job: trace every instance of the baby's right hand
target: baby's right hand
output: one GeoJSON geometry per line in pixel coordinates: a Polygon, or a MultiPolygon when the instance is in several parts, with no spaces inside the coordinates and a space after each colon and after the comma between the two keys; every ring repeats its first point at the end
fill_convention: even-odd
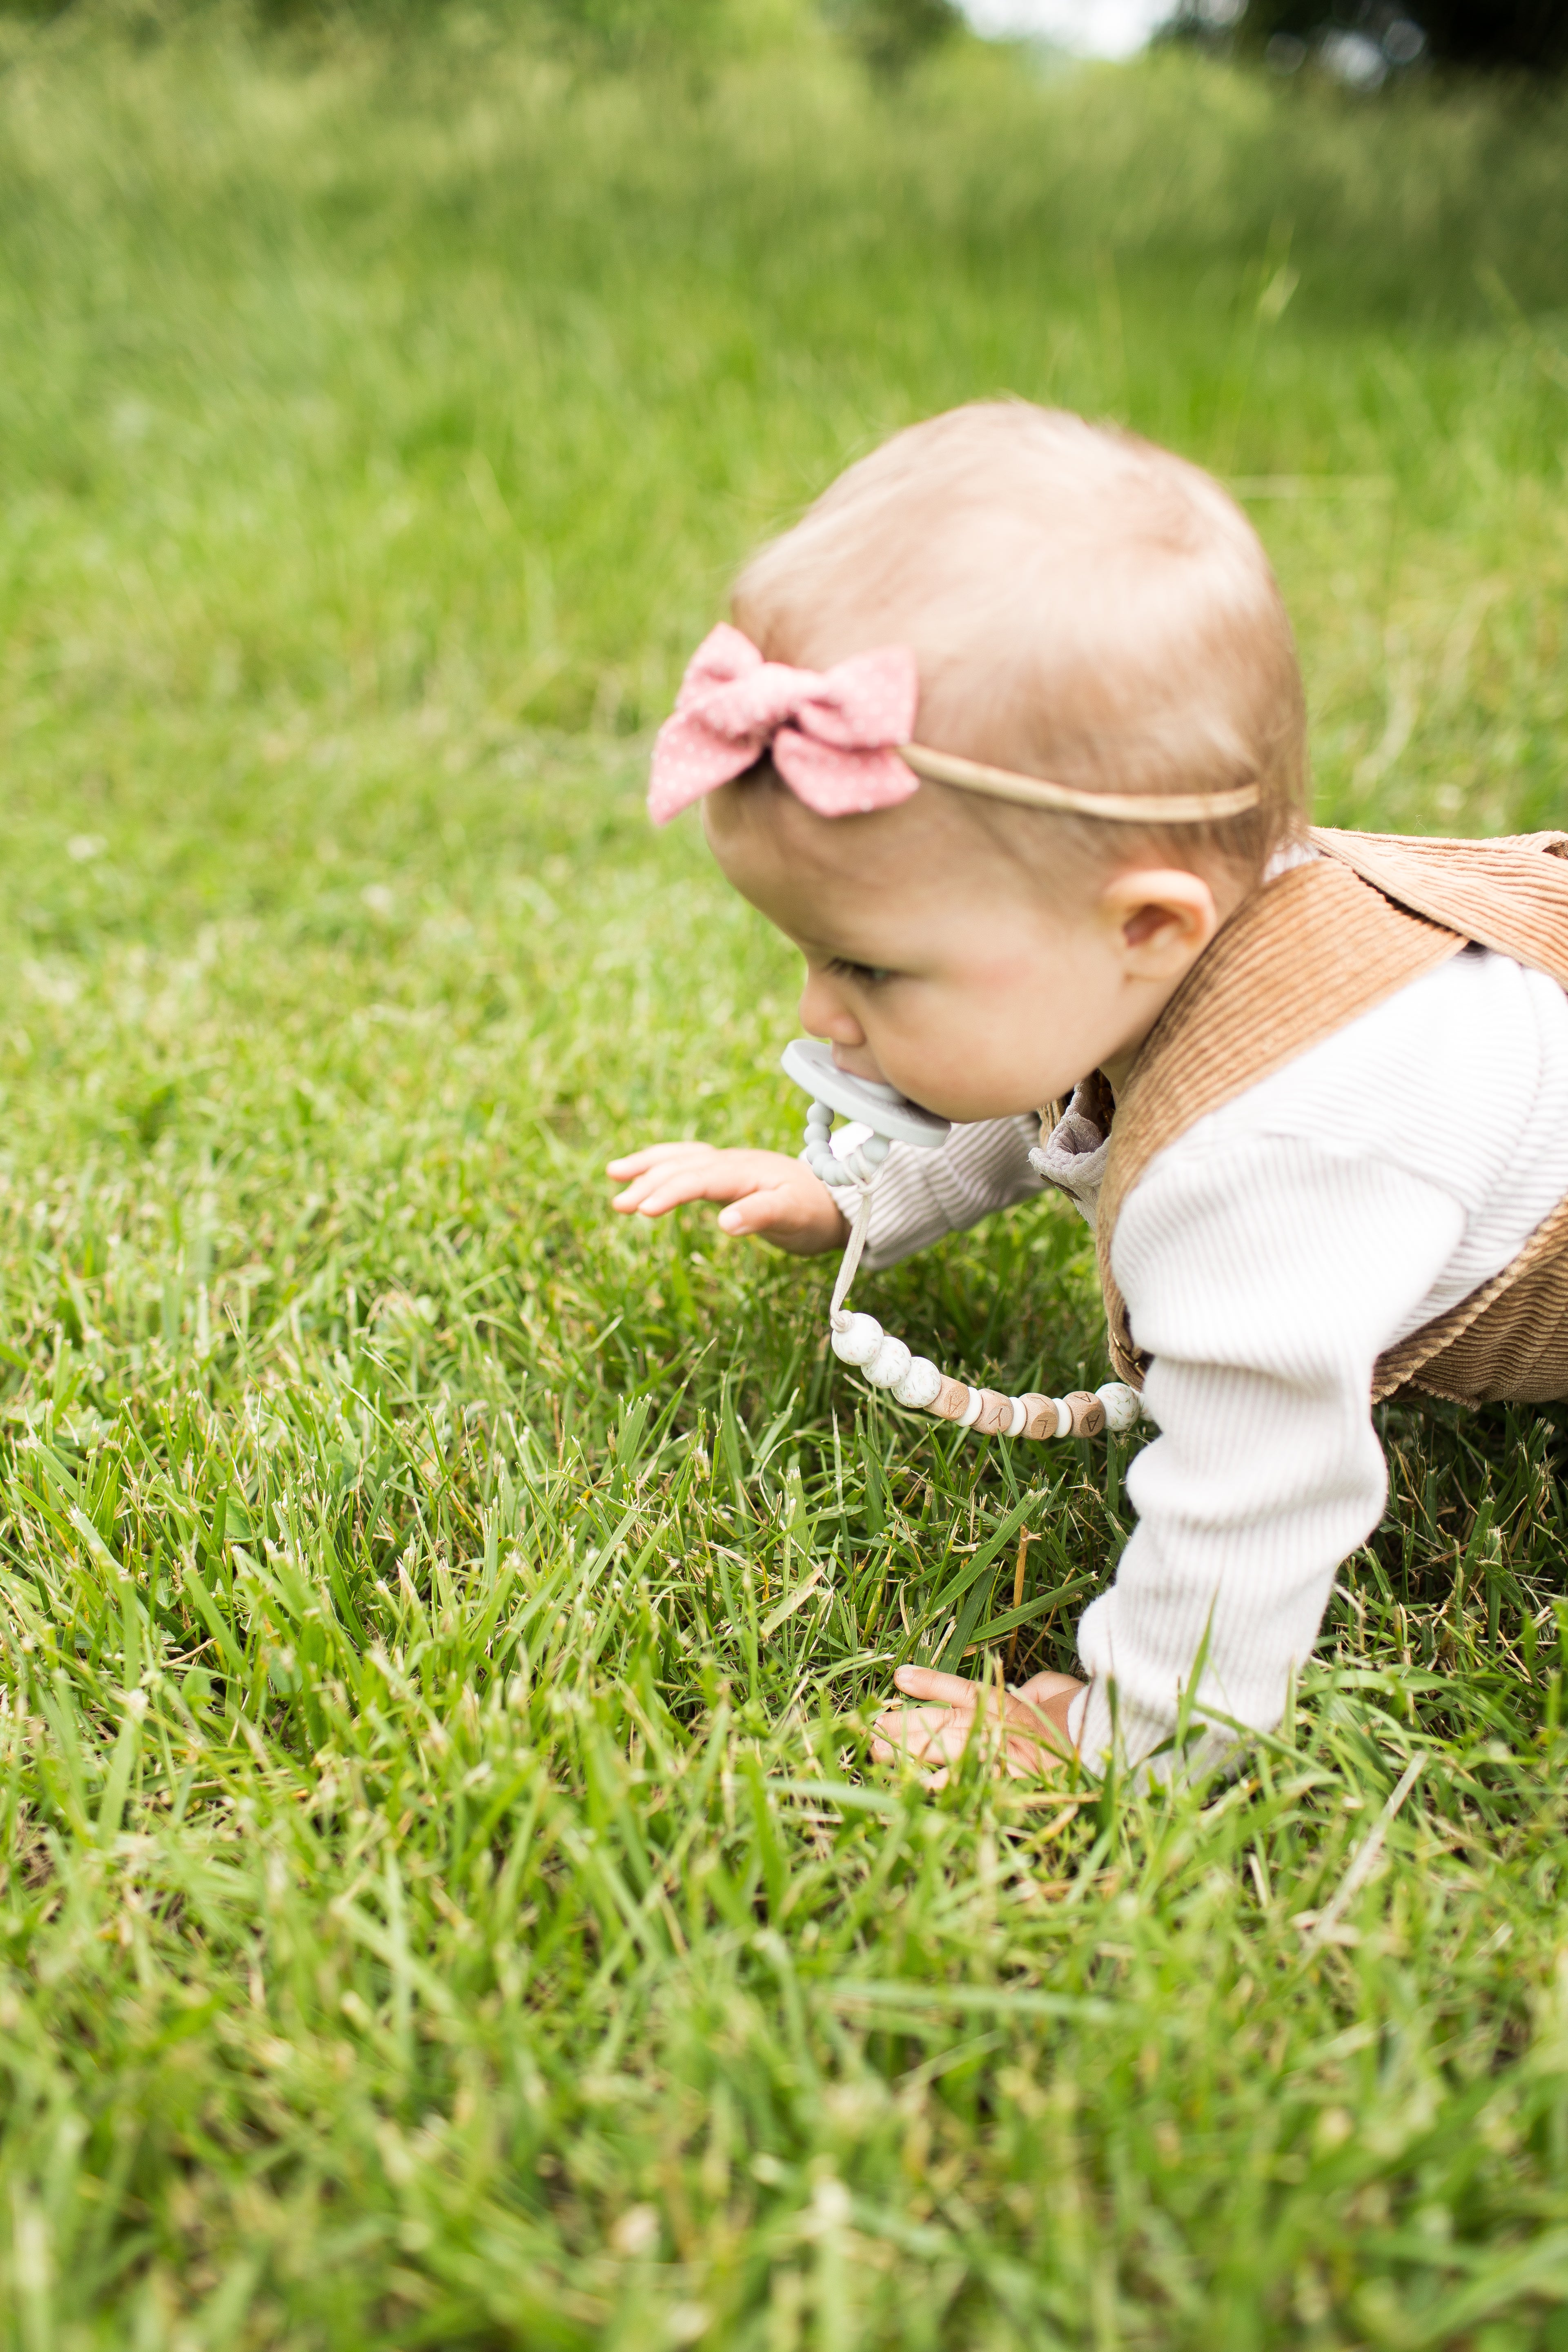
{"type": "Polygon", "coordinates": [[[717,1223],[730,1235],[761,1235],[793,1255],[816,1255],[844,1246],[847,1225],[829,1189],[801,1161],[782,1153],[758,1150],[721,1150],[693,1140],[658,1144],[608,1163],[606,1174],[628,1186],[612,1203],[618,1213],[657,1217],[683,1203],[701,1200],[725,1202],[717,1223]]]}

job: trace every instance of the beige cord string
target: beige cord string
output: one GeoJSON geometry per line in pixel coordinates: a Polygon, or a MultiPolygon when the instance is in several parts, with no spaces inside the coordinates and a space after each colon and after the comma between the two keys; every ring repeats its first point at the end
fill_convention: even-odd
{"type": "Polygon", "coordinates": [[[868,1230],[872,1199],[871,1181],[860,1181],[856,1183],[856,1201],[847,1219],[849,1231],[830,1304],[829,1320],[835,1333],[847,1329],[852,1318],[844,1311],[844,1302],[860,1261],[868,1230]]]}

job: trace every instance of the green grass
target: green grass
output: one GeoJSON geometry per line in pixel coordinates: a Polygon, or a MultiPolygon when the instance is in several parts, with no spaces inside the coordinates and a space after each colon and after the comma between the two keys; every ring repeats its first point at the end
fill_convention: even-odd
{"type": "MultiPolygon", "coordinates": [[[[1119,415],[1214,466],[1251,498],[1300,623],[1325,814],[1446,831],[1561,822],[1568,567],[1568,120],[1480,96],[1368,110],[1168,61],[1054,83],[963,52],[889,99],[799,43],[657,82],[579,78],[466,17],[442,41],[247,46],[222,19],[163,43],[68,16],[52,34],[0,29],[0,742],[4,743],[0,1395],[0,2340],[23,2351],[720,2346],[739,2350],[1568,2347],[1568,1943],[1564,1943],[1563,1444],[1551,1414],[1386,1414],[1394,1502],[1342,1588],[1290,1720],[1234,1787],[1066,1806],[970,1780],[933,1801],[865,1769],[862,1724],[897,1659],[1006,1634],[1020,1509],[1033,1528],[1016,1665],[1071,1661],[1071,1626],[1123,1538],[1120,1456],[989,1450],[875,1407],[824,1358],[822,1271],[721,1244],[703,1222],[630,1234],[606,1217],[598,1168],[612,1149],[671,1130],[784,1143],[797,1114],[773,1063],[793,1024],[791,961],[718,886],[689,826],[651,837],[639,807],[646,736],[739,555],[854,453],[910,415],[1000,389],[1119,415]]],[[[1055,1388],[1103,1370],[1090,1265],[1072,1217],[1042,1204],[952,1242],[864,1293],[979,1374],[1055,1388]]]]}

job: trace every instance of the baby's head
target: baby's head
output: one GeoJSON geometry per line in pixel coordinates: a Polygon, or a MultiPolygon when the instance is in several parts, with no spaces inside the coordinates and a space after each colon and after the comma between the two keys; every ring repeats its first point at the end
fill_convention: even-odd
{"type": "Polygon", "coordinates": [[[828,820],[803,806],[764,763],[704,803],[710,840],[731,880],[803,947],[810,971],[802,1012],[847,1066],[882,1075],[948,1117],[971,1119],[1034,1108],[1097,1067],[1125,1061],[1214,930],[1303,824],[1306,730],[1291,629],[1264,551],[1242,512],[1203,471],[1131,436],[1018,403],[963,408],[907,430],[844,474],[795,526],[747,565],[732,597],[735,622],[768,660],[818,672],[881,646],[909,646],[919,666],[918,744],[1091,795],[1188,798],[1255,791],[1251,807],[1196,823],[1126,822],[1018,806],[929,781],[898,806],[828,820]]]}

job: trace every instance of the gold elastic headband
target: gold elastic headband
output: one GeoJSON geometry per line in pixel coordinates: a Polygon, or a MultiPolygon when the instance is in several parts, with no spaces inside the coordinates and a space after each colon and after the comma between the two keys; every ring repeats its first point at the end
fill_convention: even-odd
{"type": "Polygon", "coordinates": [[[1262,796],[1257,782],[1220,791],[1184,794],[1131,794],[1095,793],[987,765],[913,743],[900,745],[897,756],[919,777],[1011,803],[1108,821],[1160,824],[1196,824],[1233,817],[1258,805],[1262,796]]]}
{"type": "Polygon", "coordinates": [[[770,663],[740,630],[721,623],[700,646],[687,668],[675,711],[658,731],[651,765],[647,806],[659,824],[691,802],[742,776],[767,755],[781,781],[816,814],[834,818],[898,805],[918,789],[911,776],[1026,806],[1104,821],[1161,825],[1218,822],[1256,807],[1263,796],[1256,781],[1221,791],[1189,793],[1098,793],[994,767],[911,741],[919,699],[918,665],[912,649],[893,645],[850,656],[822,674],[770,663]]]}

